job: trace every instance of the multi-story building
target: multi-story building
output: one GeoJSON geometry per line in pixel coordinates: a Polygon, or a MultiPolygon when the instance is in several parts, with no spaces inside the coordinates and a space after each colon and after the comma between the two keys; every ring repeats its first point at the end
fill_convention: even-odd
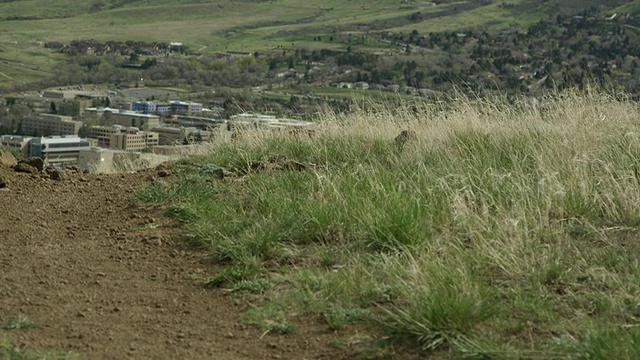
{"type": "Polygon", "coordinates": [[[115,133],[111,135],[110,144],[110,148],[112,149],[128,151],[141,151],[158,145],[159,141],[159,134],[155,132],[147,132],[130,129],[126,132],[115,133]]]}
{"type": "Polygon", "coordinates": [[[114,125],[110,126],[92,126],[87,129],[87,138],[96,139],[99,147],[118,150],[133,151],[140,151],[158,145],[159,139],[159,134],[155,132],[149,132],[141,131],[137,128],[132,127],[128,128],[124,128],[120,125],[114,125]]]}
{"type": "Polygon", "coordinates": [[[113,125],[109,126],[91,126],[87,127],[85,133],[87,138],[99,140],[101,138],[109,138],[111,134],[122,131],[123,126],[117,125],[113,125]]]}
{"type": "Polygon", "coordinates": [[[60,166],[71,165],[77,165],[80,150],[91,148],[91,143],[86,139],[82,139],[74,135],[67,135],[65,136],[37,137],[30,140],[29,146],[29,155],[39,157],[43,159],[45,165],[56,165],[60,166]]]}
{"type": "Polygon", "coordinates": [[[130,111],[115,110],[109,109],[112,111],[104,111],[102,115],[98,120],[99,125],[120,125],[124,127],[136,127],[145,130],[160,126],[159,116],[150,114],[142,114],[130,111]]]}
{"type": "Polygon", "coordinates": [[[69,116],[56,115],[52,114],[40,114],[36,116],[26,116],[22,119],[21,128],[23,133],[28,135],[39,136],[62,135],[77,135],[82,126],[82,122],[73,120],[73,118],[69,116]]]}
{"type": "Polygon", "coordinates": [[[8,148],[20,153],[24,157],[29,157],[29,142],[32,138],[31,137],[11,135],[2,135],[0,138],[0,146],[8,148]]]}
{"type": "Polygon", "coordinates": [[[153,127],[158,127],[160,123],[160,118],[158,115],[137,113],[132,111],[109,108],[87,108],[85,111],[85,119],[97,121],[96,122],[101,125],[120,125],[124,127],[136,127],[145,130],[147,130],[153,127]]]}
{"type": "Polygon", "coordinates": [[[198,114],[202,112],[202,104],[193,102],[187,102],[175,100],[170,101],[171,111],[172,114],[183,115],[193,115],[198,114]]]}
{"type": "Polygon", "coordinates": [[[178,115],[191,115],[200,114],[203,108],[201,103],[179,101],[177,100],[173,100],[168,103],[160,103],[153,101],[136,101],[131,104],[131,110],[145,114],[155,114],[167,116],[171,114],[178,115]]]}
{"type": "Polygon", "coordinates": [[[159,145],[183,145],[195,143],[205,142],[210,140],[211,135],[209,131],[200,130],[194,127],[158,127],[151,130],[159,134],[159,145]]]}
{"type": "Polygon", "coordinates": [[[136,101],[131,104],[131,109],[134,111],[145,114],[154,114],[168,116],[171,114],[176,115],[194,115],[202,113],[203,108],[201,103],[178,101],[179,100],[174,100],[167,103],[160,103],[153,101],[136,101]]]}
{"type": "Polygon", "coordinates": [[[170,115],[171,108],[170,104],[166,103],[159,103],[157,104],[156,105],[156,113],[157,115],[168,116],[170,115]]]}
{"type": "Polygon", "coordinates": [[[91,120],[98,121],[103,116],[105,112],[117,112],[120,110],[116,109],[107,107],[90,107],[92,108],[88,108],[84,109],[84,111],[83,115],[85,120],[91,120]]]}
{"type": "Polygon", "coordinates": [[[156,113],[157,109],[157,103],[153,101],[137,101],[132,103],[131,109],[134,111],[139,112],[145,114],[152,114],[156,113]]]}

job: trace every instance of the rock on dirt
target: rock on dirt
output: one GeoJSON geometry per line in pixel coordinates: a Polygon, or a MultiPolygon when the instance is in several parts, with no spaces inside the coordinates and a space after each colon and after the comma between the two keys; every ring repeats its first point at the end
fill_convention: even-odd
{"type": "Polygon", "coordinates": [[[38,169],[25,163],[21,162],[17,164],[12,168],[17,172],[21,172],[34,174],[38,172],[38,169]]]}
{"type": "Polygon", "coordinates": [[[3,150],[0,150],[0,165],[11,166],[13,166],[17,164],[17,160],[11,152],[3,150]]]}
{"type": "Polygon", "coordinates": [[[14,170],[18,172],[35,173],[42,171],[44,168],[44,163],[42,159],[38,157],[30,157],[25,159],[21,160],[14,166],[14,170]]]}
{"type": "Polygon", "coordinates": [[[47,168],[46,171],[48,174],[50,179],[58,181],[68,180],[69,176],[65,170],[58,169],[52,168],[47,168]]]}
{"type": "Polygon", "coordinates": [[[169,170],[162,169],[157,171],[157,175],[162,178],[163,177],[167,177],[171,175],[171,171],[169,170]]]}
{"type": "Polygon", "coordinates": [[[3,189],[8,188],[9,184],[9,181],[4,178],[5,177],[0,176],[0,189],[3,189]]]}
{"type": "Polygon", "coordinates": [[[39,171],[43,171],[44,167],[44,163],[42,159],[38,157],[29,157],[27,158],[18,162],[20,163],[24,163],[35,168],[39,171]]]}

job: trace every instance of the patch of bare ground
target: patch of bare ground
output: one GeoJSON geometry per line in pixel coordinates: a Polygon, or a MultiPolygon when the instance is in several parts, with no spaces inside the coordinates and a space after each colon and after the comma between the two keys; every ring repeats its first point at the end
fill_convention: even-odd
{"type": "Polygon", "coordinates": [[[240,319],[245,303],[235,302],[218,289],[205,289],[199,279],[217,272],[203,253],[183,247],[179,242],[180,229],[156,209],[145,209],[134,206],[133,193],[151,182],[151,172],[120,175],[90,175],[67,170],[68,178],[56,182],[45,171],[34,174],[16,172],[7,165],[0,165],[0,176],[6,184],[0,191],[0,322],[21,317],[33,322],[38,326],[32,329],[0,330],[0,340],[25,348],[71,351],[86,359],[329,359],[351,358],[350,354],[333,345],[337,335],[328,330],[326,326],[313,319],[302,320],[296,332],[285,335],[266,334],[254,327],[243,325],[240,319]]]}

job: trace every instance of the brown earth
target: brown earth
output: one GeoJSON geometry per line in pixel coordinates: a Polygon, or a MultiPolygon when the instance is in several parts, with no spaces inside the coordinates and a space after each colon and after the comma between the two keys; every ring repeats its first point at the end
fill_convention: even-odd
{"type": "Polygon", "coordinates": [[[350,354],[331,345],[337,336],[315,319],[299,319],[297,332],[286,335],[263,334],[259,329],[243,325],[240,319],[245,304],[226,295],[220,290],[204,289],[201,278],[215,274],[216,269],[200,252],[182,247],[179,241],[180,229],[156,209],[137,208],[132,197],[135,191],[150,183],[151,172],[121,175],[89,175],[68,171],[69,179],[58,181],[50,179],[45,171],[37,174],[20,173],[0,164],[0,176],[8,185],[0,190],[0,324],[23,317],[35,322],[39,327],[32,329],[0,330],[0,341],[27,348],[71,351],[86,359],[332,359],[351,358],[350,354]]]}

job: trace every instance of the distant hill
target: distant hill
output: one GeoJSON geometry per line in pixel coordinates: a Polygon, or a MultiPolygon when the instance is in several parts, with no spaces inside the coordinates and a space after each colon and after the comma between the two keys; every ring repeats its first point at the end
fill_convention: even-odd
{"type": "MultiPolygon", "coordinates": [[[[63,58],[43,48],[43,43],[54,42],[68,43],[74,40],[167,42],[182,42],[194,53],[206,53],[236,51],[264,51],[283,47],[292,48],[305,47],[315,49],[344,49],[352,38],[365,38],[371,33],[389,32],[406,34],[416,32],[423,34],[447,31],[461,31],[480,29],[489,31],[507,29],[517,24],[518,28],[526,27],[542,19],[555,18],[558,14],[573,15],[593,7],[604,14],[632,13],[632,19],[626,22],[628,27],[640,32],[640,1],[626,0],[418,0],[213,0],[0,0],[0,60],[10,60],[0,63],[0,83],[22,78],[29,79],[47,76],[46,70],[63,58]]],[[[362,51],[378,51],[390,44],[361,41],[358,49],[362,51]]]]}
{"type": "Polygon", "coordinates": [[[500,0],[325,0],[321,1],[277,0],[68,0],[0,0],[0,44],[17,41],[69,41],[78,39],[155,41],[160,42],[179,41],[203,51],[238,50],[258,50],[294,43],[298,45],[345,34],[355,34],[377,31],[410,32],[416,30],[420,32],[459,31],[471,29],[504,29],[515,23],[526,26],[542,19],[563,15],[573,15],[592,8],[605,13],[630,13],[640,19],[640,2],[629,0],[500,0]]]}

